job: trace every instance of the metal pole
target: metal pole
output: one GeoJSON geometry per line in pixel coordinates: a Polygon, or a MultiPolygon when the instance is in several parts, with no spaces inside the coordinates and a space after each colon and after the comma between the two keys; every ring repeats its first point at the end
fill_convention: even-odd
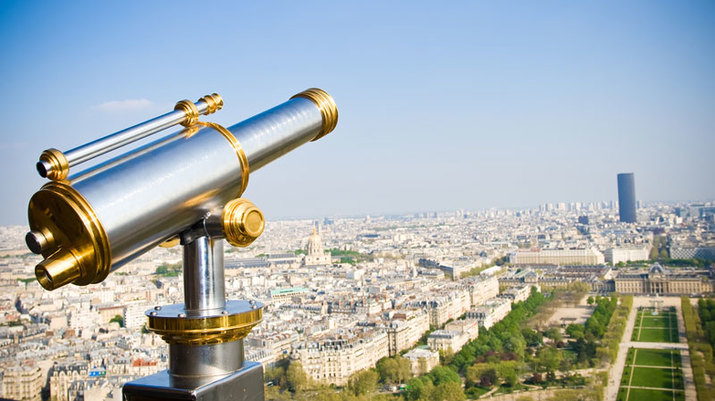
{"type": "Polygon", "coordinates": [[[253,301],[226,301],[224,282],[223,236],[212,237],[205,229],[210,223],[205,223],[183,234],[182,239],[183,243],[184,295],[185,304],[175,304],[148,311],[150,327],[161,325],[163,329],[158,331],[169,344],[168,370],[124,384],[123,395],[126,401],[136,401],[183,399],[209,400],[228,399],[239,401],[264,401],[261,363],[244,361],[244,333],[228,341],[206,342],[194,333],[183,333],[172,328],[178,326],[193,327],[192,321],[224,319],[235,322],[226,330],[237,330],[236,317],[246,316],[245,323],[247,330],[261,320],[255,320],[255,312],[263,306],[253,301]],[[159,319],[168,325],[152,323],[152,319],[159,319]]]}
{"type": "Polygon", "coordinates": [[[219,239],[213,239],[206,235],[198,238],[184,246],[183,262],[184,266],[184,296],[186,312],[190,316],[199,316],[220,313],[225,307],[224,267],[223,258],[223,241],[219,239]]]}

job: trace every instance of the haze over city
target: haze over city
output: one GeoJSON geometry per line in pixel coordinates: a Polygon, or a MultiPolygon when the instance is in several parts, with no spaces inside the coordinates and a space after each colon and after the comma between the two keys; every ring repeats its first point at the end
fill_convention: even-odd
{"type": "Polygon", "coordinates": [[[278,103],[311,85],[323,88],[334,97],[341,113],[338,128],[328,137],[291,154],[253,176],[247,195],[262,207],[268,218],[400,213],[433,210],[533,207],[548,202],[616,200],[616,172],[635,172],[637,199],[647,201],[715,199],[711,157],[715,138],[715,52],[714,3],[704,2],[641,2],[453,3],[448,5],[410,2],[345,4],[323,3],[218,4],[160,3],[47,3],[5,2],[0,9],[0,35],[5,53],[0,68],[4,122],[0,132],[0,168],[7,173],[0,224],[26,224],[27,201],[43,182],[33,167],[41,151],[52,146],[63,151],[170,110],[176,101],[218,91],[225,99],[225,109],[207,119],[230,125],[278,103]]]}

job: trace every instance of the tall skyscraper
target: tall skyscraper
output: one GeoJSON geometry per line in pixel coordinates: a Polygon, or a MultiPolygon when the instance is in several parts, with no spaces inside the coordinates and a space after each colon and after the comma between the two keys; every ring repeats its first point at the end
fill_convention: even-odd
{"type": "Polygon", "coordinates": [[[625,222],[632,223],[636,222],[636,201],[635,196],[634,173],[622,173],[617,175],[618,187],[619,211],[620,221],[625,222]]]}

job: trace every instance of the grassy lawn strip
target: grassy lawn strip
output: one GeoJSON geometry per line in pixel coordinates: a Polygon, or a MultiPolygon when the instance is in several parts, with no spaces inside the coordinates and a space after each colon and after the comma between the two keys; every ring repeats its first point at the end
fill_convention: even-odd
{"type": "Polygon", "coordinates": [[[636,341],[645,342],[671,342],[670,330],[659,328],[651,329],[653,328],[642,328],[641,331],[640,338],[636,341]]]}
{"type": "Polygon", "coordinates": [[[628,386],[632,374],[633,368],[630,366],[625,366],[623,374],[621,380],[621,386],[628,386]]]}
{"type": "Polygon", "coordinates": [[[675,392],[675,396],[671,391],[654,390],[640,389],[630,389],[629,399],[626,401],[684,401],[685,397],[684,392],[675,392]]]}
{"type": "MultiPolygon", "coordinates": [[[[640,349],[639,350],[635,364],[635,365],[656,366],[671,367],[671,350],[640,349]]],[[[675,366],[681,366],[678,362],[675,366]]]]}
{"type": "Polygon", "coordinates": [[[634,370],[633,377],[630,386],[641,387],[647,387],[665,389],[670,389],[675,386],[678,386],[678,381],[682,390],[682,378],[673,383],[673,379],[671,369],[636,367],[634,370]]]}
{"type": "Polygon", "coordinates": [[[637,312],[636,325],[632,337],[632,341],[649,342],[678,342],[677,323],[677,315],[671,308],[664,309],[655,316],[651,310],[640,310],[637,312]]]}
{"type": "Polygon", "coordinates": [[[630,401],[634,400],[653,401],[663,400],[674,401],[684,400],[684,382],[681,367],[680,351],[674,350],[665,350],[634,348],[629,348],[626,358],[626,364],[617,396],[617,401],[630,401]]]}
{"type": "Polygon", "coordinates": [[[669,327],[669,316],[644,316],[642,322],[642,327],[669,327]]]}

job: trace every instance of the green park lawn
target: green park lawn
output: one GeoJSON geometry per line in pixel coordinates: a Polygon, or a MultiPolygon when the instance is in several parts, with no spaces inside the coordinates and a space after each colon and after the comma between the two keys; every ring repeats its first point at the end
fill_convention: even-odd
{"type": "Polygon", "coordinates": [[[672,401],[684,401],[684,385],[681,367],[681,360],[679,350],[638,349],[630,348],[628,351],[625,369],[621,381],[621,385],[617,397],[618,401],[656,401],[664,400],[672,401]]]}
{"type": "Polygon", "coordinates": [[[634,329],[632,337],[632,341],[650,342],[678,342],[677,321],[677,317],[675,312],[668,310],[664,310],[654,316],[651,310],[640,310],[637,315],[634,329]]]}
{"type": "Polygon", "coordinates": [[[639,349],[636,357],[635,365],[652,366],[656,366],[671,367],[671,353],[672,355],[673,365],[680,368],[680,355],[678,351],[651,349],[639,349]]]}
{"type": "Polygon", "coordinates": [[[640,389],[631,389],[628,395],[628,401],[684,401],[685,397],[684,392],[680,391],[674,393],[669,391],[656,390],[640,389]]]}
{"type": "Polygon", "coordinates": [[[663,328],[642,328],[636,340],[642,342],[677,342],[677,331],[675,331],[663,328]]]}
{"type": "Polygon", "coordinates": [[[646,315],[642,317],[642,327],[669,327],[669,320],[673,317],[660,315],[658,316],[650,316],[646,315]]]}
{"type": "Polygon", "coordinates": [[[636,367],[634,371],[630,386],[639,387],[646,387],[667,389],[676,388],[682,389],[682,375],[679,370],[673,373],[673,369],[654,368],[636,367]]]}

